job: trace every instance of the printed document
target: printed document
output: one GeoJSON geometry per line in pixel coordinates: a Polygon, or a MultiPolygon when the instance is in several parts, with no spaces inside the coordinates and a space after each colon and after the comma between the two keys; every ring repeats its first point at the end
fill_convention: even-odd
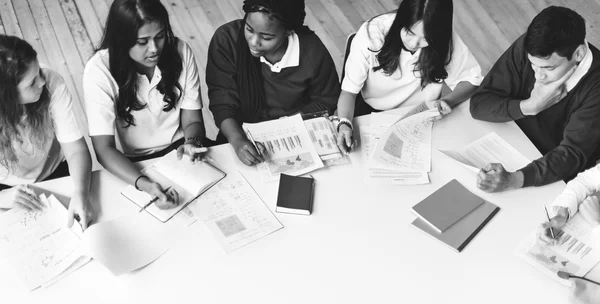
{"type": "Polygon", "coordinates": [[[433,123],[430,119],[439,115],[438,109],[431,109],[405,118],[400,120],[391,126],[382,136],[375,146],[372,158],[378,165],[379,168],[401,170],[405,172],[431,172],[431,149],[432,129],[433,123]]]}
{"type": "Polygon", "coordinates": [[[30,291],[43,285],[47,285],[73,265],[81,266],[91,259],[85,256],[80,245],[80,239],[75,232],[66,227],[67,219],[67,209],[52,196],[48,199],[42,194],[39,199],[47,206],[41,211],[30,211],[20,208],[14,208],[0,215],[0,260],[12,269],[30,291]]]}
{"type": "Polygon", "coordinates": [[[315,147],[312,142],[300,114],[294,116],[253,124],[245,123],[241,126],[248,135],[258,144],[262,144],[266,148],[265,162],[257,165],[258,170],[265,181],[275,181],[279,179],[280,172],[291,175],[301,175],[324,166],[315,147]]]}
{"type": "Polygon", "coordinates": [[[313,144],[318,154],[325,166],[340,165],[349,163],[348,157],[342,154],[337,145],[337,132],[335,131],[333,123],[326,117],[318,117],[303,121],[313,144]]]}
{"type": "Polygon", "coordinates": [[[192,211],[205,225],[224,252],[228,253],[268,235],[282,228],[282,225],[260,198],[241,174],[230,174],[223,180],[193,202],[189,207],[192,211]]]}
{"type": "Polygon", "coordinates": [[[565,271],[573,275],[579,276],[583,276],[589,272],[600,260],[600,249],[597,245],[592,236],[592,227],[578,213],[571,219],[567,223],[562,231],[556,233],[556,237],[557,241],[556,245],[545,245],[537,240],[536,230],[530,234],[519,246],[515,251],[515,253],[536,268],[557,281],[565,285],[570,286],[570,281],[562,279],[557,276],[557,271],[565,271]]]}
{"type": "Polygon", "coordinates": [[[493,132],[473,142],[462,148],[453,150],[439,150],[440,152],[457,161],[472,171],[477,172],[491,163],[501,163],[507,171],[514,172],[530,163],[528,159],[498,135],[493,132]]]}

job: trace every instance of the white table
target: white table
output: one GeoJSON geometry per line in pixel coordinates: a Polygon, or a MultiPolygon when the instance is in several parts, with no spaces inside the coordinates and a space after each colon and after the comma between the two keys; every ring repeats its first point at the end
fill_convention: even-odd
{"type": "MultiPolygon", "coordinates": [[[[290,215],[275,213],[284,226],[282,230],[229,254],[224,254],[200,222],[185,229],[175,247],[149,266],[130,274],[114,277],[98,263],[93,261],[49,288],[27,293],[14,278],[0,274],[0,302],[8,303],[285,303],[565,303],[568,289],[549,279],[512,253],[524,237],[546,219],[542,205],[551,202],[564,186],[563,181],[539,188],[528,188],[497,194],[486,194],[475,187],[476,175],[433,149],[431,184],[416,186],[377,186],[364,184],[361,153],[351,154],[352,164],[322,169],[312,173],[316,181],[314,212],[311,216],[290,215]],[[461,253],[455,252],[410,225],[414,217],[409,208],[454,177],[473,192],[501,207],[500,211],[461,253]]],[[[472,120],[466,103],[459,107],[447,118],[435,124],[433,134],[433,147],[449,149],[462,146],[492,131],[497,133],[531,160],[541,155],[513,122],[497,124],[472,120]]],[[[137,208],[118,193],[126,184],[105,172],[94,172],[93,186],[101,206],[100,221],[135,212],[137,208]]],[[[254,168],[247,167],[237,160],[230,144],[211,148],[210,153],[220,167],[230,174],[238,170],[246,177],[271,210],[275,209],[277,183],[263,184],[254,168]]],[[[43,187],[68,195],[71,187],[68,178],[42,183],[43,187]]],[[[368,117],[359,117],[358,125],[369,123],[368,117]]]]}

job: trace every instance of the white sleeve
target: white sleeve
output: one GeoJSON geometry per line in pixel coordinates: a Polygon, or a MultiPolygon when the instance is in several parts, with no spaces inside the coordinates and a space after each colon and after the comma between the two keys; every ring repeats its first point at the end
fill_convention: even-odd
{"type": "Polygon", "coordinates": [[[200,92],[200,82],[198,70],[193,52],[192,51],[188,44],[181,40],[180,39],[181,49],[180,54],[182,57],[182,63],[183,67],[180,79],[180,84],[183,90],[181,98],[181,109],[196,110],[203,108],[200,92]]]}
{"type": "Polygon", "coordinates": [[[465,81],[469,82],[475,86],[479,86],[483,79],[481,68],[478,62],[459,36],[455,33],[453,33],[453,51],[449,65],[447,67],[448,76],[445,80],[445,82],[452,91],[458,83],[465,81]]]}
{"type": "Polygon", "coordinates": [[[567,183],[566,187],[560,195],[556,197],[553,203],[553,210],[555,214],[562,206],[568,209],[570,217],[573,217],[577,211],[579,206],[587,197],[595,192],[600,191],[600,165],[596,166],[578,174],[576,178],[567,183]]]}
{"type": "Polygon", "coordinates": [[[99,54],[95,54],[86,64],[83,76],[83,80],[84,102],[88,120],[89,136],[106,135],[115,135],[115,116],[116,118],[115,107],[116,97],[118,94],[118,87],[111,74],[108,67],[103,62],[99,54]]]}
{"type": "Polygon", "coordinates": [[[353,39],[348,57],[346,61],[344,72],[344,78],[342,81],[341,89],[350,93],[357,94],[361,91],[368,76],[370,67],[371,56],[377,56],[372,50],[376,51],[379,49],[374,49],[371,39],[377,39],[380,37],[372,37],[376,34],[368,31],[370,24],[366,21],[359,29],[353,39]]]}
{"type": "Polygon", "coordinates": [[[53,71],[44,69],[43,73],[46,79],[46,85],[50,95],[50,103],[49,108],[54,127],[54,131],[59,142],[64,143],[74,142],[82,137],[81,131],[77,123],[74,111],[73,110],[73,99],[67,88],[64,80],[60,75],[53,71]]]}

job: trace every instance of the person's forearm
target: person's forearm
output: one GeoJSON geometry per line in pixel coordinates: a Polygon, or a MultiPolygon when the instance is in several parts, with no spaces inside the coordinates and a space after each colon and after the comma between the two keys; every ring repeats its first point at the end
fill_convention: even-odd
{"type": "Polygon", "coordinates": [[[92,164],[90,153],[85,142],[82,139],[84,148],[77,151],[68,156],[67,160],[69,167],[69,172],[73,181],[74,187],[74,193],[78,194],[82,197],[87,197],[90,193],[91,176],[92,164]]]}
{"type": "Polygon", "coordinates": [[[338,102],[338,116],[341,118],[346,118],[352,120],[354,115],[355,102],[357,94],[355,94],[342,90],[339,97],[338,102]]]}
{"type": "Polygon", "coordinates": [[[441,99],[445,101],[449,106],[453,108],[466,100],[471,97],[477,88],[478,87],[467,81],[463,81],[458,83],[452,92],[449,93],[442,97],[441,99]]]}
{"type": "Polygon", "coordinates": [[[203,142],[205,138],[205,128],[202,116],[201,110],[182,110],[181,117],[181,122],[184,135],[185,138],[195,138],[203,142]]]}
{"type": "Polygon", "coordinates": [[[108,171],[122,180],[129,184],[134,185],[135,181],[141,174],[140,170],[135,167],[134,165],[124,154],[113,147],[104,147],[102,148],[96,148],[96,153],[99,163],[108,171]]]}
{"type": "Polygon", "coordinates": [[[226,118],[221,124],[220,129],[223,134],[228,140],[230,143],[239,139],[245,137],[241,127],[235,119],[231,118],[226,118]]]}

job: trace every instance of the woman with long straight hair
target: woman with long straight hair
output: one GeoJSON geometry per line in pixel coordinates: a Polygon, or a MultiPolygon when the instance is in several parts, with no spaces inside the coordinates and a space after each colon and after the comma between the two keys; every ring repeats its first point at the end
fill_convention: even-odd
{"type": "Polygon", "coordinates": [[[453,106],[457,105],[470,97],[482,80],[481,69],[473,55],[452,28],[453,0],[403,0],[397,10],[374,17],[363,24],[354,37],[345,66],[345,74],[338,102],[338,113],[340,117],[338,144],[340,148],[349,152],[352,145],[352,117],[376,111],[386,110],[402,107],[415,107],[412,113],[433,108],[440,108],[442,116],[448,114],[453,106]],[[444,82],[453,91],[441,97],[444,82]]]}
{"type": "Polygon", "coordinates": [[[317,35],[304,25],[305,13],[305,0],[245,0],[242,7],[245,13],[244,19],[231,21],[217,29],[211,40],[208,53],[206,76],[211,111],[220,130],[218,141],[230,141],[240,161],[248,165],[254,165],[264,160],[242,131],[241,124],[245,122],[258,122],[295,114],[326,111],[332,114],[335,109],[340,90],[339,79],[331,56],[317,35]]]}
{"type": "Polygon", "coordinates": [[[34,190],[26,185],[71,174],[74,190],[68,209],[68,227],[72,225],[74,219],[78,220],[84,230],[95,215],[90,200],[91,158],[87,145],[77,124],[73,108],[72,98],[62,77],[54,71],[40,66],[36,52],[29,43],[17,37],[0,35],[0,191],[0,209],[20,207],[30,210],[40,210],[44,207],[34,190]]]}
{"type": "Polygon", "coordinates": [[[168,13],[159,0],[115,0],[111,6],[105,26],[104,36],[99,49],[86,65],[83,80],[86,110],[88,115],[89,131],[98,160],[107,170],[138,189],[158,198],[156,205],[162,209],[177,206],[178,196],[174,190],[166,193],[159,183],[144,175],[134,166],[132,162],[164,155],[176,148],[180,159],[184,154],[189,156],[192,162],[201,160],[207,150],[203,145],[205,138],[205,130],[201,110],[200,83],[193,53],[188,45],[174,36],[170,26],[168,13]],[[121,147],[121,151],[117,150],[117,142],[121,147]]]}

